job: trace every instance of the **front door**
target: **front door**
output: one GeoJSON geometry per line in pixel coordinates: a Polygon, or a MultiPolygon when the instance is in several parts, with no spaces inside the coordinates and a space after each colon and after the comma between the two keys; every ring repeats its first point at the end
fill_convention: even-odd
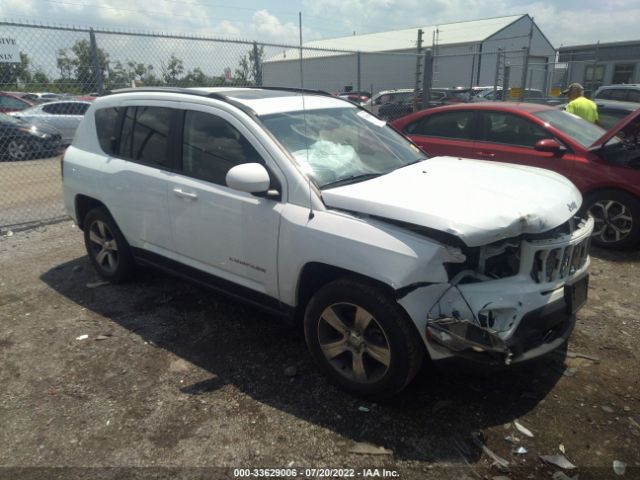
{"type": "Polygon", "coordinates": [[[259,197],[226,187],[226,173],[235,165],[256,162],[264,164],[273,172],[275,168],[266,161],[268,153],[242,124],[229,113],[208,107],[193,105],[183,113],[179,171],[170,181],[168,192],[171,222],[177,260],[221,278],[277,298],[278,233],[282,203],[277,200],[259,197]]]}
{"type": "Polygon", "coordinates": [[[472,158],[490,160],[532,166],[552,170],[571,178],[575,157],[569,152],[554,153],[537,151],[534,147],[537,141],[554,137],[548,131],[528,119],[509,113],[498,111],[478,111],[478,139],[474,146],[472,158]]]}

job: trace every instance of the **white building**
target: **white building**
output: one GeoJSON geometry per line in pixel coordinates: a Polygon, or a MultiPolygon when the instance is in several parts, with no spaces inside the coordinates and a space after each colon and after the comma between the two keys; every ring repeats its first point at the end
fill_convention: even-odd
{"type": "MultiPolygon", "coordinates": [[[[516,87],[521,86],[526,47],[530,46],[528,64],[527,88],[547,89],[550,75],[550,64],[555,60],[555,49],[528,14],[414,28],[307,42],[303,46],[303,87],[339,91],[347,85],[357,89],[359,77],[362,90],[380,90],[392,88],[413,88],[416,82],[416,61],[418,30],[423,29],[423,48],[431,48],[434,55],[433,87],[493,85],[496,77],[496,64],[498,48],[506,52],[504,59],[510,65],[509,86],[516,87]],[[306,48],[331,49],[335,51],[310,50],[306,48]]],[[[266,58],[263,64],[263,85],[300,87],[300,49],[292,49],[266,58]]]]}

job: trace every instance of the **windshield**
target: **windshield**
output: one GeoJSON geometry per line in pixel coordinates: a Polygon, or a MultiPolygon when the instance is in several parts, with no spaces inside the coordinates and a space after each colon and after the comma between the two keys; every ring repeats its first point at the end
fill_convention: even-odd
{"type": "Polygon", "coordinates": [[[296,160],[319,188],[326,188],[340,184],[349,183],[384,174],[427,157],[422,151],[376,117],[363,110],[342,107],[335,108],[276,114],[260,117],[264,124],[284,147],[296,160]]]}
{"type": "MultiPolygon", "coordinates": [[[[571,138],[585,148],[589,147],[601,137],[605,134],[605,130],[600,127],[566,111],[558,110],[547,110],[534,113],[534,115],[571,138]]],[[[619,139],[614,138],[609,141],[610,144],[619,143],[619,139]]]]}

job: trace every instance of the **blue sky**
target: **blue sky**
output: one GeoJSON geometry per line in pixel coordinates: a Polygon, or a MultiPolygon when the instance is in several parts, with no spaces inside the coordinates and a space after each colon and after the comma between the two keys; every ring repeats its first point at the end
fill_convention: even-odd
{"type": "Polygon", "coordinates": [[[576,44],[640,39],[638,20],[640,16],[640,4],[639,0],[581,1],[572,0],[556,1],[514,0],[370,0],[236,0],[232,2],[218,0],[85,0],[0,0],[0,18],[61,24],[203,34],[284,43],[298,43],[298,11],[303,15],[303,36],[305,40],[311,40],[402,28],[525,13],[530,14],[555,46],[576,44]]]}

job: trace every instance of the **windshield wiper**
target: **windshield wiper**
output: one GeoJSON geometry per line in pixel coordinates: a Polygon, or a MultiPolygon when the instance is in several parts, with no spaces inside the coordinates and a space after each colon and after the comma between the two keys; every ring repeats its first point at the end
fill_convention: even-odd
{"type": "Polygon", "coordinates": [[[423,161],[428,159],[429,157],[424,156],[412,161],[405,164],[396,168],[395,170],[409,166],[423,161]]]}
{"type": "Polygon", "coordinates": [[[370,179],[383,175],[383,173],[366,173],[362,174],[354,175],[322,185],[321,189],[336,187],[351,184],[370,179]]]}

